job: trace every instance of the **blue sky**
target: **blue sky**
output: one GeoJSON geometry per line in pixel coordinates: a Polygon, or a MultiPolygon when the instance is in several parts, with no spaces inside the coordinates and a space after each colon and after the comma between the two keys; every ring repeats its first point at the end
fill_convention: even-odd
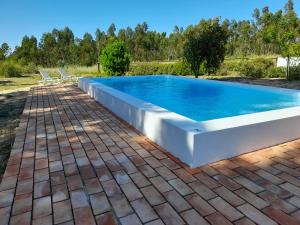
{"type": "MultiPolygon", "coordinates": [[[[185,27],[190,24],[195,24],[202,18],[209,18],[219,16],[223,18],[236,19],[250,19],[254,8],[261,8],[268,5],[273,12],[283,7],[287,0],[0,0],[1,11],[0,16],[0,43],[6,42],[12,47],[19,45],[24,35],[34,35],[39,39],[43,32],[51,31],[54,28],[63,28],[67,26],[71,28],[77,37],[81,37],[86,31],[94,35],[96,28],[106,31],[109,25],[113,22],[116,24],[117,29],[129,26],[134,27],[137,23],[145,21],[148,22],[149,28],[159,31],[165,31],[170,34],[176,24],[185,27]]],[[[300,15],[300,3],[295,0],[295,6],[296,12],[300,15]]]]}

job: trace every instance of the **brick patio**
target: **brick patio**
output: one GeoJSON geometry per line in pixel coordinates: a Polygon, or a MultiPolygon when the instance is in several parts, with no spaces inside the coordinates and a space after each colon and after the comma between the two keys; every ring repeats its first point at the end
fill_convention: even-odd
{"type": "Polygon", "coordinates": [[[242,225],[259,224],[263,225],[282,224],[292,225],[300,223],[300,141],[296,141],[191,170],[138,132],[117,118],[87,95],[74,86],[47,86],[31,89],[17,132],[14,146],[0,188],[0,225],[9,224],[19,225],[24,224],[44,225],[51,224],[96,224],[100,225],[123,224],[129,225],[142,224],[154,225],[165,224],[200,224],[204,225],[211,224],[219,225],[228,224],[242,225]]]}

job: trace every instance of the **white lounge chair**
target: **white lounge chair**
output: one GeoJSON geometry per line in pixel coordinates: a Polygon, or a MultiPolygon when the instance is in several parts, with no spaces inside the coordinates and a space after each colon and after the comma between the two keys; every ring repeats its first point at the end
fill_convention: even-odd
{"type": "Polygon", "coordinates": [[[53,83],[55,84],[60,83],[60,79],[56,78],[54,78],[50,77],[47,71],[40,69],[39,68],[39,72],[42,77],[42,80],[38,82],[40,83],[38,84],[43,84],[45,85],[47,83],[53,83]]]}
{"type": "Polygon", "coordinates": [[[61,69],[58,69],[59,74],[60,74],[62,82],[63,81],[78,81],[78,77],[71,75],[69,75],[63,68],[59,68],[61,69]]]}

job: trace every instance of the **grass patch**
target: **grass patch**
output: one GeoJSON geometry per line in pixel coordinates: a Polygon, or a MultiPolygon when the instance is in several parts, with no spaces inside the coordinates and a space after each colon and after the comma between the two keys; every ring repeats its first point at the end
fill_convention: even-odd
{"type": "MultiPolygon", "coordinates": [[[[97,65],[95,65],[90,67],[78,66],[67,66],[63,69],[69,74],[72,75],[81,76],[79,77],[92,76],[101,76],[101,72],[98,72],[98,68],[97,65]]],[[[47,71],[53,76],[55,77],[59,77],[58,70],[60,68],[43,68],[47,71]]]]}
{"type": "Polygon", "coordinates": [[[15,134],[15,129],[19,123],[19,118],[23,110],[26,101],[27,93],[26,91],[17,91],[19,92],[14,92],[7,94],[0,94],[0,179],[5,170],[12,146],[14,142],[15,134]]]}
{"type": "Polygon", "coordinates": [[[20,77],[6,78],[0,78],[0,93],[5,93],[10,92],[13,90],[17,90],[28,89],[29,87],[37,85],[39,80],[41,79],[40,76],[33,74],[28,74],[30,75],[25,75],[20,77]]]}

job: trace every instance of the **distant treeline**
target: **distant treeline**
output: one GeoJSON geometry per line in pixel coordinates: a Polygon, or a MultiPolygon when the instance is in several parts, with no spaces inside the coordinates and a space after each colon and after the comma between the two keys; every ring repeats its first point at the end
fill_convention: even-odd
{"type": "MultiPolygon", "coordinates": [[[[11,58],[23,64],[31,64],[51,67],[65,65],[79,65],[88,66],[96,64],[99,60],[99,56],[102,49],[110,42],[117,39],[123,41],[130,54],[131,60],[136,61],[175,60],[182,59],[183,55],[183,46],[186,40],[186,34],[193,26],[191,25],[185,28],[175,26],[174,31],[168,35],[164,32],[160,32],[149,30],[148,25],[145,21],[134,28],[127,27],[116,31],[116,26],[112,23],[106,32],[97,29],[94,35],[86,32],[82,38],[75,37],[71,29],[67,27],[61,30],[55,29],[52,32],[44,33],[39,41],[33,36],[29,37],[25,36],[22,41],[21,45],[17,47],[11,52],[8,45],[5,42],[0,49],[0,59],[11,58]]],[[[249,55],[281,54],[283,41],[281,39],[288,39],[281,35],[286,33],[289,39],[299,41],[300,27],[300,21],[294,10],[293,0],[288,0],[283,9],[276,12],[270,12],[269,8],[265,7],[261,10],[255,9],[253,13],[253,19],[240,21],[224,19],[218,19],[220,24],[227,31],[226,55],[230,56],[243,57],[249,55]]]]}

